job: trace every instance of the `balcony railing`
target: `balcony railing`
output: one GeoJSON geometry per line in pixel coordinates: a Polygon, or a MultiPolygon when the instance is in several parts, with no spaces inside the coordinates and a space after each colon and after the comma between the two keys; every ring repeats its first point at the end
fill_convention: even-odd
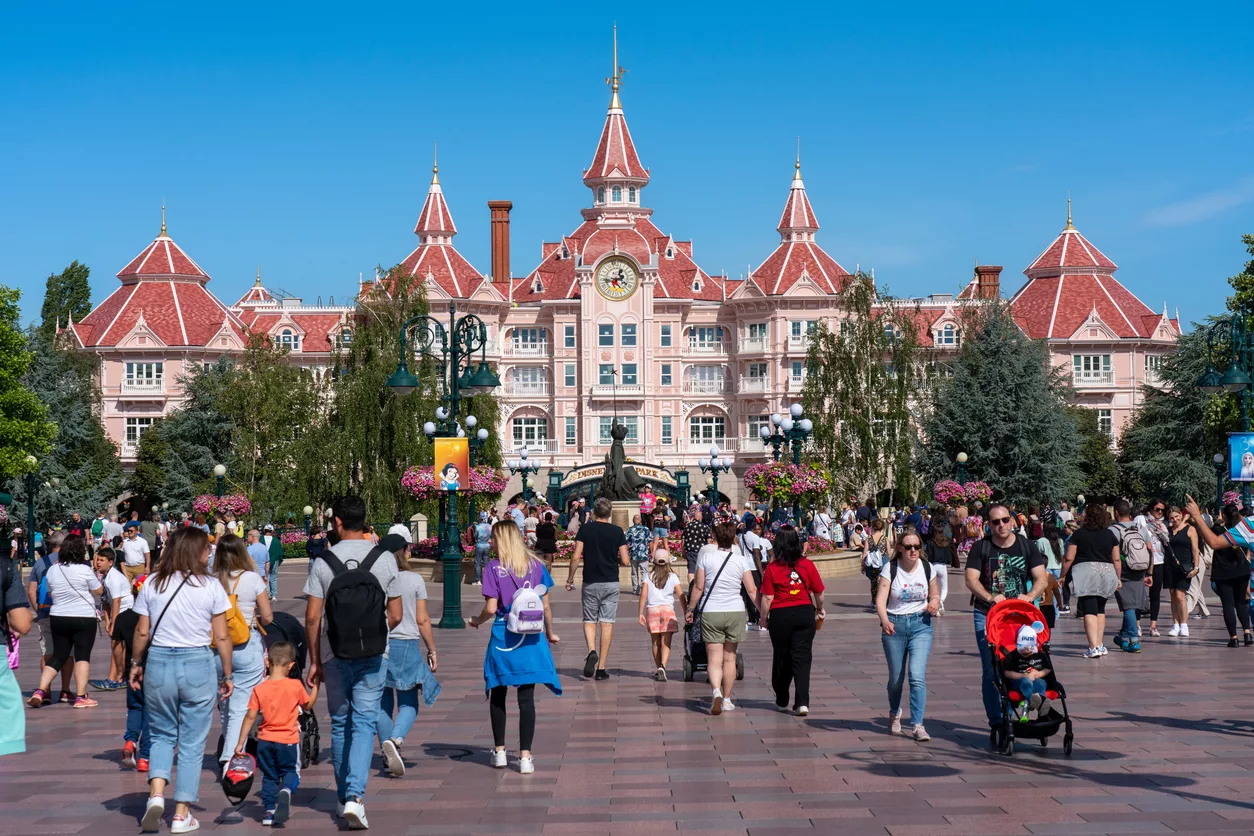
{"type": "Polygon", "coordinates": [[[124,441],[121,445],[121,457],[129,459],[133,459],[137,457],[138,447],[138,441],[124,441]]]}
{"type": "Polygon", "coordinates": [[[1163,382],[1159,372],[1157,370],[1147,369],[1144,376],[1144,385],[1158,387],[1162,386],[1163,382]]]}
{"type": "Polygon", "coordinates": [[[1114,374],[1113,370],[1103,370],[1094,372],[1073,372],[1073,385],[1076,387],[1091,387],[1110,386],[1114,385],[1114,374]]]}
{"type": "Polygon", "coordinates": [[[788,341],[788,346],[790,350],[808,350],[810,342],[810,335],[790,335],[788,341]]]}
{"type": "Polygon", "coordinates": [[[512,442],[509,449],[512,454],[516,455],[525,449],[529,455],[536,454],[552,454],[557,452],[558,447],[558,443],[556,439],[533,439],[523,442],[512,442]]]}
{"type": "Polygon", "coordinates": [[[547,381],[510,381],[506,383],[506,395],[512,395],[529,396],[549,394],[549,385],[547,381]]]}
{"type": "Polygon", "coordinates": [[[769,391],[769,379],[764,377],[742,376],[740,379],[739,391],[743,393],[764,393],[769,391]]]}
{"type": "Polygon", "coordinates": [[[638,398],[644,396],[644,386],[640,384],[620,384],[616,386],[612,384],[596,384],[591,387],[591,396],[597,398],[638,398]]]}
{"type": "Polygon", "coordinates": [[[506,347],[505,356],[512,357],[545,357],[549,356],[549,346],[547,342],[509,342],[506,347]]]}
{"type": "Polygon", "coordinates": [[[764,337],[748,337],[740,340],[739,347],[740,352],[761,352],[766,351],[769,347],[768,340],[764,337]]]}
{"type": "Polygon", "coordinates": [[[154,378],[124,378],[121,385],[121,394],[162,394],[164,390],[164,377],[154,378]]]}
{"type": "Polygon", "coordinates": [[[690,340],[688,343],[688,350],[690,353],[705,354],[722,354],[726,353],[726,343],[722,341],[704,341],[690,340]]]}
{"type": "Polygon", "coordinates": [[[768,446],[761,437],[746,437],[739,439],[739,451],[743,454],[762,454],[768,452],[768,446]]]}
{"type": "Polygon", "coordinates": [[[805,382],[805,377],[796,377],[790,376],[788,379],[787,391],[791,393],[800,392],[804,386],[805,382]]]}
{"type": "Polygon", "coordinates": [[[706,394],[721,394],[727,392],[727,384],[725,379],[691,379],[684,382],[684,391],[689,393],[706,394]]]}

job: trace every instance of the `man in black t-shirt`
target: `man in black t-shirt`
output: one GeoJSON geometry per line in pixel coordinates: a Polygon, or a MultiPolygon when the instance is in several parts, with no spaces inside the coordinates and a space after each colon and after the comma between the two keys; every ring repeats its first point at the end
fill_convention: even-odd
{"type": "Polygon", "coordinates": [[[974,610],[974,628],[983,670],[983,702],[990,727],[1002,723],[1002,710],[994,678],[996,674],[986,635],[986,615],[992,605],[1008,598],[1014,598],[1030,602],[1035,600],[1044,592],[1047,582],[1046,562],[1035,543],[1014,533],[1015,519],[1005,504],[995,502],[987,507],[990,534],[973,545],[969,553],[965,571],[967,588],[971,591],[974,610]]]}
{"type": "Polygon", "coordinates": [[[628,548],[623,530],[609,521],[613,509],[610,500],[603,497],[596,500],[593,511],[594,519],[581,527],[576,537],[574,553],[570,563],[566,589],[573,590],[576,568],[582,558],[584,562],[581,594],[584,633],[588,651],[583,671],[583,676],[604,680],[610,679],[605,667],[611,641],[619,597],[619,566],[630,565],[628,548]],[[597,639],[598,627],[601,633],[599,654],[597,639]]]}

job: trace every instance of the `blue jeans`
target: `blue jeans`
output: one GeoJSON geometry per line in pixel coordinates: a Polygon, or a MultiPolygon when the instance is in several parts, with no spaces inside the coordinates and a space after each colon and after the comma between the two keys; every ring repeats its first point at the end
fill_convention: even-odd
{"type": "Polygon", "coordinates": [[[974,629],[982,666],[982,696],[987,719],[991,726],[1000,725],[1003,718],[1000,700],[994,678],[997,674],[994,667],[991,650],[986,638],[986,612],[974,610],[974,629]]]}
{"type": "MultiPolygon", "coordinates": [[[[218,709],[224,742],[220,763],[227,763],[232,755],[237,744],[253,690],[264,678],[264,652],[259,631],[255,629],[250,632],[250,639],[246,644],[235,647],[232,654],[232,669],[234,681],[233,694],[226,700],[218,699],[218,709]]],[[[221,658],[215,655],[214,659],[217,672],[221,677],[221,658]]]]}
{"type": "Polygon", "coordinates": [[[337,799],[341,802],[364,797],[373,751],[377,717],[387,672],[387,656],[379,656],[349,660],[330,657],[324,662],[323,675],[331,725],[331,758],[336,781],[337,799]]]}
{"type": "Polygon", "coordinates": [[[899,713],[904,680],[908,669],[910,709],[910,723],[913,727],[923,722],[926,699],[926,669],[933,638],[931,616],[925,613],[910,615],[888,615],[894,627],[894,635],[881,634],[881,638],[888,666],[888,677],[887,688],[890,712],[894,714],[899,713]]]}
{"type": "Polygon", "coordinates": [[[419,694],[418,687],[406,690],[385,688],[380,699],[380,707],[377,718],[377,735],[380,742],[387,739],[403,741],[417,720],[419,694]],[[396,704],[396,716],[394,722],[392,716],[394,700],[396,704]]]}
{"type": "Polygon", "coordinates": [[[127,699],[126,703],[127,707],[126,728],[124,735],[124,741],[136,743],[138,747],[137,757],[143,759],[149,759],[152,740],[148,728],[144,697],[142,689],[131,688],[128,683],[126,690],[127,699]]]}
{"type": "Polygon", "coordinates": [[[481,582],[483,570],[490,558],[490,552],[491,548],[490,544],[476,544],[474,557],[475,577],[476,582],[481,582]]]}
{"type": "Polygon", "coordinates": [[[1013,683],[1014,689],[1019,691],[1023,700],[1029,700],[1031,696],[1038,694],[1044,699],[1047,689],[1046,679],[1042,678],[1032,680],[1024,679],[1018,680],[1013,683]]]}
{"type": "Polygon", "coordinates": [[[299,785],[299,744],[291,743],[280,743],[258,739],[256,757],[257,766],[262,774],[261,801],[265,812],[273,812],[276,806],[278,794],[281,789],[295,790],[299,785]]]}
{"type": "Polygon", "coordinates": [[[210,728],[212,711],[217,695],[217,685],[210,647],[172,648],[156,646],[150,648],[143,683],[145,709],[152,738],[149,779],[170,779],[177,749],[178,765],[173,798],[175,802],[197,802],[205,743],[210,728]]]}
{"type": "Polygon", "coordinates": [[[278,576],[279,564],[271,563],[267,575],[267,583],[269,595],[272,600],[277,599],[278,595],[278,576]]]}
{"type": "Polygon", "coordinates": [[[1128,644],[1139,644],[1139,629],[1136,609],[1123,610],[1122,617],[1122,624],[1121,629],[1115,634],[1115,642],[1122,647],[1128,644]]]}

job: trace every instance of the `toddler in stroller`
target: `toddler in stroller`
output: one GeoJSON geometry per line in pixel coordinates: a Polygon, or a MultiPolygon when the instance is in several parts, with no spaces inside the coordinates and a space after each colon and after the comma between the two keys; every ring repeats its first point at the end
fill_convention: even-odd
{"type": "Polygon", "coordinates": [[[1028,602],[1010,598],[993,606],[988,613],[986,631],[994,661],[1001,673],[995,680],[1000,698],[1003,718],[1002,724],[992,730],[990,743],[1008,755],[1012,754],[1015,737],[1034,739],[1044,745],[1064,725],[1063,754],[1071,755],[1073,742],[1072,722],[1067,711],[1065,689],[1057,679],[1049,653],[1049,628],[1041,611],[1028,602]]]}

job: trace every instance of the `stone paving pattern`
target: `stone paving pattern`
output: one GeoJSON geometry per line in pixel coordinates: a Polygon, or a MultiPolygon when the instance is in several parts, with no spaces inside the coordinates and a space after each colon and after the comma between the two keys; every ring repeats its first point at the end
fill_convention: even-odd
{"type": "MultiPolygon", "coordinates": [[[[377,756],[366,799],[372,831],[393,834],[569,833],[642,834],[697,830],[712,834],[765,834],[785,828],[829,833],[940,836],[944,834],[1098,834],[1251,832],[1254,822],[1254,721],[1249,720],[1254,648],[1228,649],[1217,602],[1211,619],[1191,622],[1191,640],[1145,639],[1143,654],[1084,660],[1081,622],[1065,618],[1053,643],[1054,661],[1067,687],[1076,728],[1075,754],[1064,759],[1059,735],[1045,748],[1023,742],[1010,760],[988,750],[971,620],[957,572],[952,577],[949,614],[938,620],[930,666],[927,725],[934,740],[924,745],[887,735],[884,660],[861,578],[832,582],[828,625],[817,637],[809,718],[776,713],[769,684],[770,648],[767,634],[750,633],[742,646],[749,670],[736,690],[737,712],[710,718],[706,682],[652,681],[647,644],[629,590],[623,595],[608,682],[583,681],[579,670],[585,654],[576,594],[553,593],[561,644],[554,650],[566,694],[539,693],[535,775],[489,768],[491,736],[481,670],[486,631],[436,631],[444,692],[434,709],[423,710],[403,754],[410,767],[402,780],[387,777],[377,756]]],[[[125,695],[99,693],[100,708],[75,711],[59,704],[28,713],[28,755],[0,758],[0,834],[135,833],[146,792],[145,777],[119,766],[125,695]]],[[[306,834],[337,832],[325,703],[320,703],[323,761],[304,772],[287,828],[306,834]]],[[[256,794],[236,813],[205,768],[197,814],[205,831],[262,832],[256,794]]],[[[300,613],[304,603],[294,598],[304,567],[284,570],[282,608],[300,613]]],[[[29,636],[22,644],[21,686],[34,688],[37,642],[29,636]]],[[[104,640],[97,642],[92,677],[107,674],[104,640]]],[[[465,587],[466,613],[478,612],[477,588],[465,587]]],[[[509,749],[517,750],[515,706],[511,695],[509,749]]],[[[438,617],[441,588],[431,586],[433,615],[438,617]]],[[[678,672],[681,655],[678,640],[671,667],[678,672]]]]}

